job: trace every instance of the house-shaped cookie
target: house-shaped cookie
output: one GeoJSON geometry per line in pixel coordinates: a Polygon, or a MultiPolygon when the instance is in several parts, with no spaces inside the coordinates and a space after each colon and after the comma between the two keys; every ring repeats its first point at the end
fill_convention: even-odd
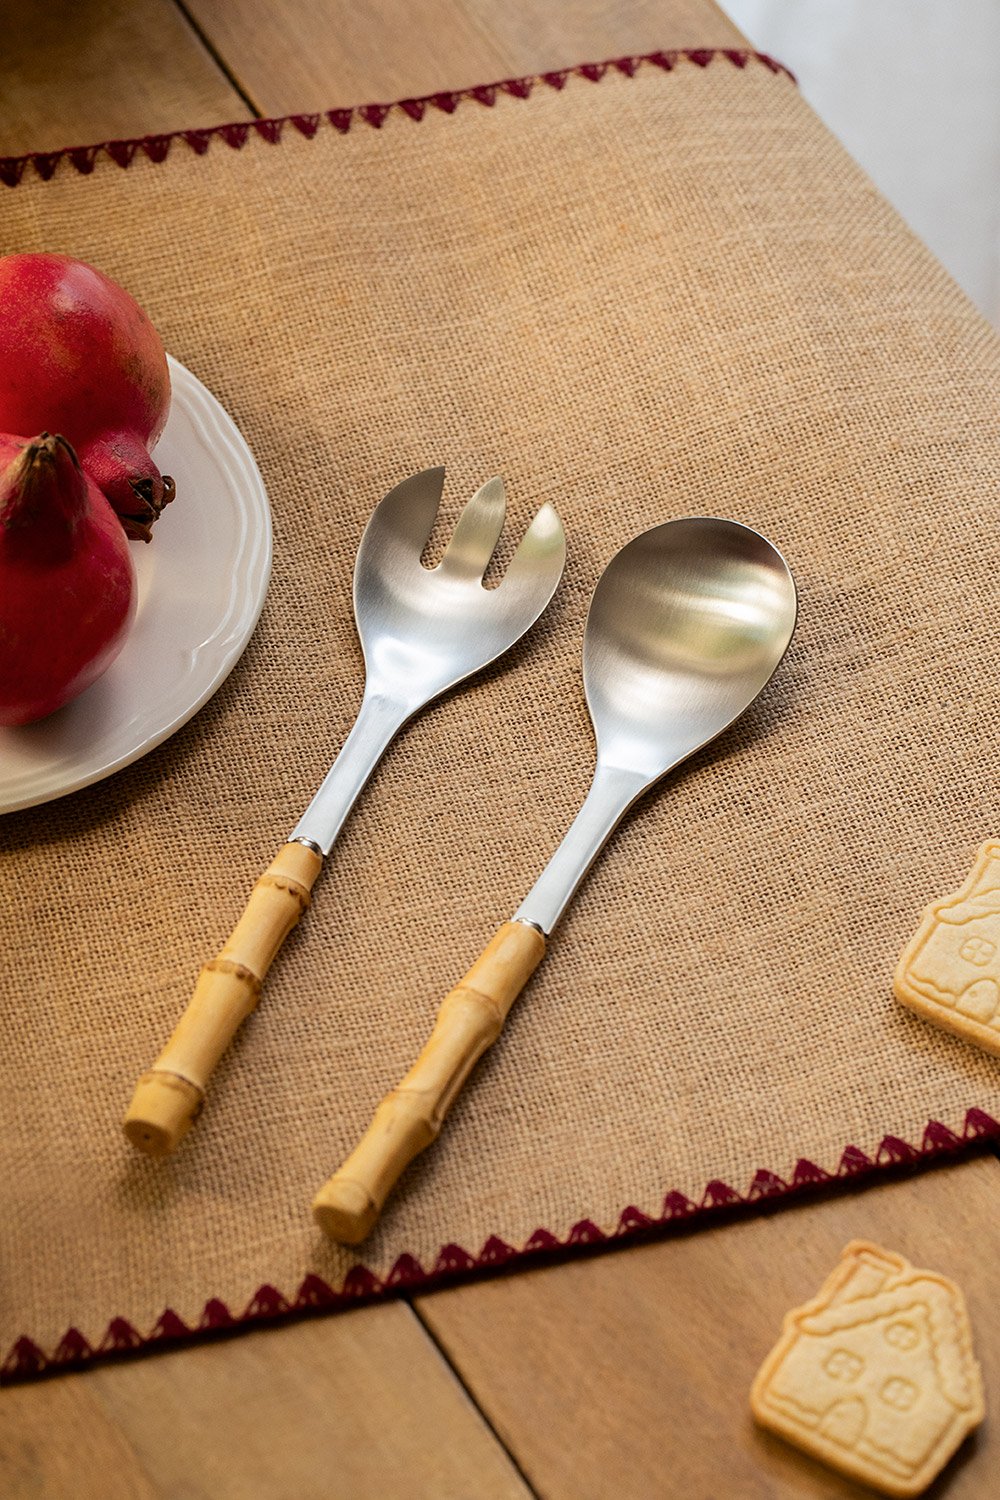
{"type": "Polygon", "coordinates": [[[991,1052],[1000,1055],[1000,843],[989,841],[981,847],[972,870],[961,891],[926,908],[920,926],[898,962],[893,983],[895,994],[902,1003],[934,1023],[957,1034],[991,1052]]]}
{"type": "Polygon", "coordinates": [[[969,1432],[984,1418],[981,1372],[972,1352],[971,1333],[963,1296],[948,1278],[913,1267],[902,1257],[865,1242],[851,1242],[816,1298],[785,1316],[781,1339],[764,1362],[751,1391],[751,1405],[757,1421],[836,1469],[895,1497],[916,1496],[931,1482],[969,1432]]]}

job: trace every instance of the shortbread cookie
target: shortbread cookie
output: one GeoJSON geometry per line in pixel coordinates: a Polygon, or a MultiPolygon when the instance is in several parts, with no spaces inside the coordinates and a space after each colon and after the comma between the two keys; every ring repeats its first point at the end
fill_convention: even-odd
{"type": "Polygon", "coordinates": [[[990,841],[981,846],[974,867],[960,891],[925,908],[918,930],[901,956],[894,975],[894,990],[898,1000],[930,1021],[995,1054],[1000,1055],[1000,842],[990,841]]]}
{"type": "Polygon", "coordinates": [[[759,1371],[750,1394],[755,1420],[835,1469],[890,1496],[907,1497],[921,1494],[984,1415],[981,1373],[972,1349],[971,1332],[963,1295],[947,1277],[913,1267],[903,1257],[866,1242],[853,1241],[843,1250],[840,1262],[813,1300],[785,1315],[782,1335],[759,1371]]]}

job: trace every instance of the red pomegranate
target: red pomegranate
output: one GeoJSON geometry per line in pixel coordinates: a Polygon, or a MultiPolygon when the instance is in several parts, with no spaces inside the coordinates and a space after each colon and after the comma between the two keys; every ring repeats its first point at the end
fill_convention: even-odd
{"type": "Polygon", "coordinates": [[[150,527],[174,493],[173,480],[160,474],[148,452],[162,433],[170,407],[169,375],[162,343],[150,320],[129,293],[94,267],[64,255],[24,253],[0,258],[0,432],[29,433],[45,429],[62,432],[75,448],[82,465],[116,510],[129,537],[149,541],[150,527]]]}
{"type": "Polygon", "coordinates": [[[134,615],[136,598],[134,567],[125,533],[103,494],[84,473],[71,446],[63,437],[44,434],[32,441],[0,434],[0,725],[22,725],[42,717],[78,696],[104,672],[121,650],[134,615]]]}

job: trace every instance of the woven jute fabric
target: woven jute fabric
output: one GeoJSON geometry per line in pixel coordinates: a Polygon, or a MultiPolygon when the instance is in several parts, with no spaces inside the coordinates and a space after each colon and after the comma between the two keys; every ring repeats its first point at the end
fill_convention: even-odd
{"type": "MultiPolygon", "coordinates": [[[[238,1317],[264,1284],[291,1300],[310,1274],[336,1291],[359,1260],[382,1280],[403,1254],[430,1269],[447,1243],[476,1256],[491,1235],[518,1250],[541,1227],[561,1240],[583,1218],[610,1233],[629,1204],[655,1218],[671,1191],[698,1203],[713,1179],[743,1194],[762,1167],[787,1181],[800,1157],[834,1173],[848,1144],[872,1157],[887,1134],[918,1145],[930,1119],[960,1134],[969,1109],[1000,1116],[997,1061],[933,1029],[892,1001],[890,973],[926,902],[959,884],[980,840],[998,831],[996,502],[1000,462],[1000,344],[778,72],[719,59],[567,82],[369,123],[194,150],[177,141],[166,159],[27,173],[2,199],[2,249],[59,249],[96,263],[133,290],[175,354],[220,397],[256,453],[274,509],[276,566],[262,621],[237,670],[190,724],[147,758],[94,788],[3,820],[3,1346],[24,1335],[49,1354],[71,1326],[94,1345],[117,1316],[145,1337],[168,1308],[190,1326],[216,1298],[238,1317]],[[361,1252],[332,1246],[311,1223],[309,1201],[425,1041],[437,1003],[532,883],[587,790],[594,752],[578,668],[587,601],[604,564],[631,535],[671,516],[723,513],[765,531],[787,555],[800,588],[801,620],[789,657],[755,711],[632,813],[580,893],[505,1031],[361,1252]],[[201,963],[215,952],[349,730],[364,680],[349,598],[355,548],[372,506],[398,479],[437,462],[449,468],[438,546],[465,498],[493,472],[507,479],[510,548],[541,501],[557,505],[570,541],[565,581],[541,623],[509,657],[413,721],[377,771],[213,1087],[202,1119],[173,1159],[139,1158],[119,1130],[133,1084],[174,1026],[201,963]]],[[[194,495],[180,495],[159,526],[182,527],[194,495]]]]}

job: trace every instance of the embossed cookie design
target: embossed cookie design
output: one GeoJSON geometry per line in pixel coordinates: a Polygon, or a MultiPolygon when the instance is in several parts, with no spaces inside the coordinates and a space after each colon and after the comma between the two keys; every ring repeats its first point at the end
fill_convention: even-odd
{"type": "Polygon", "coordinates": [[[843,1250],[839,1264],[813,1300],[785,1315],[781,1338],[760,1369],[751,1390],[751,1407],[757,1421],[826,1464],[891,1496],[905,1497],[919,1495],[940,1471],[969,1432],[983,1420],[984,1408],[980,1369],[972,1351],[971,1331],[963,1296],[955,1284],[941,1275],[912,1267],[903,1257],[866,1242],[853,1241],[843,1250]]]}
{"type": "Polygon", "coordinates": [[[893,988],[899,1001],[930,1021],[995,1054],[1000,1055],[1000,842],[990,841],[980,847],[974,867],[960,891],[926,908],[917,932],[901,956],[894,975],[893,988]]]}

